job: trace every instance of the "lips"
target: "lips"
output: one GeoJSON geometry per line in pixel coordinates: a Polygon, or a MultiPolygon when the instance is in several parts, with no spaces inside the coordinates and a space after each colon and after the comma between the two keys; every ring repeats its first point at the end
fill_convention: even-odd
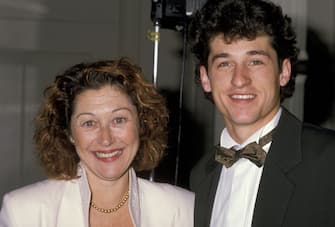
{"type": "Polygon", "coordinates": [[[234,99],[244,100],[248,100],[256,98],[255,97],[255,95],[249,94],[237,94],[229,96],[234,99]]]}
{"type": "Polygon", "coordinates": [[[111,158],[121,154],[122,151],[120,150],[115,150],[117,151],[109,152],[95,152],[95,155],[99,158],[111,158]]]}

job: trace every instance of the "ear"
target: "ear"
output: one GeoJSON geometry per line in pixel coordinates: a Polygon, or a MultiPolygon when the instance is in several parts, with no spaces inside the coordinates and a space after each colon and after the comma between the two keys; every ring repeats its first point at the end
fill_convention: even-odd
{"type": "Polygon", "coordinates": [[[207,70],[205,66],[200,66],[200,70],[199,68],[200,74],[200,78],[202,87],[205,92],[211,92],[211,86],[207,71],[207,70]]]}
{"type": "Polygon", "coordinates": [[[285,86],[289,81],[291,77],[291,63],[289,59],[284,59],[283,64],[282,62],[282,67],[279,79],[280,85],[281,86],[285,86]]]}
{"type": "Polygon", "coordinates": [[[75,142],[72,136],[69,136],[69,139],[72,144],[75,144],[75,142]]]}

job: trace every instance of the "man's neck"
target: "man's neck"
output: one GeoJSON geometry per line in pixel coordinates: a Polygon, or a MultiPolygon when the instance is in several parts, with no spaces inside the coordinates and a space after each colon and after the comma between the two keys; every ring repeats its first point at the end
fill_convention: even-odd
{"type": "Polygon", "coordinates": [[[278,117],[278,120],[281,113],[281,108],[279,108],[278,111],[276,111],[274,115],[267,119],[262,122],[261,121],[256,124],[248,125],[234,125],[228,124],[227,123],[226,128],[229,134],[237,143],[241,144],[246,141],[246,140],[260,129],[267,125],[268,124],[276,118],[277,119],[278,117]]]}

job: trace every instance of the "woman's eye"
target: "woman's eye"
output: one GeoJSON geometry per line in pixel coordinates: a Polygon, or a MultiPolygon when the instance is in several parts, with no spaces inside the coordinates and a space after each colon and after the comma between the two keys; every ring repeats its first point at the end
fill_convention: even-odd
{"type": "Polygon", "coordinates": [[[95,125],[94,121],[90,120],[88,121],[86,121],[82,123],[82,126],[88,128],[90,128],[94,126],[95,125]]]}
{"type": "Polygon", "coordinates": [[[125,123],[127,119],[123,117],[118,117],[114,119],[113,122],[118,125],[121,124],[125,123]]]}

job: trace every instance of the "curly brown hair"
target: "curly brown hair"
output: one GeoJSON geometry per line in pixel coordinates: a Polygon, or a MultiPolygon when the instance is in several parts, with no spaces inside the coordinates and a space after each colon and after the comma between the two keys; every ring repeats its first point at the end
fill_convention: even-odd
{"type": "MultiPolygon", "coordinates": [[[[189,40],[191,47],[193,53],[197,59],[197,63],[195,71],[195,79],[196,83],[200,83],[199,72],[200,65],[207,67],[208,56],[210,51],[209,45],[213,38],[224,33],[224,41],[229,43],[235,40],[246,38],[252,40],[261,35],[267,35],[271,38],[272,46],[277,53],[279,66],[281,66],[284,59],[288,58],[293,66],[297,63],[298,49],[296,45],[296,35],[291,24],[291,18],[283,14],[281,7],[267,0],[208,0],[204,6],[193,17],[190,24],[189,33],[189,40]]],[[[283,87],[281,87],[281,101],[293,95],[295,84],[295,78],[296,74],[293,67],[293,72],[289,82],[283,87]]],[[[206,97],[213,101],[210,93],[205,93],[206,97]]]]}
{"type": "Polygon", "coordinates": [[[117,60],[108,60],[77,64],[71,67],[61,74],[57,75],[53,83],[44,90],[45,100],[35,120],[36,124],[34,139],[37,149],[39,159],[48,177],[58,179],[64,179],[69,180],[77,177],[77,167],[80,160],[77,154],[74,146],[69,139],[70,131],[70,122],[75,98],[81,93],[89,89],[98,89],[106,85],[116,86],[129,96],[131,100],[137,109],[140,126],[140,146],[132,165],[136,171],[149,170],[157,166],[164,154],[165,149],[167,145],[167,133],[168,113],[165,100],[154,87],[153,85],[142,78],[142,69],[125,57],[117,60]]]}

